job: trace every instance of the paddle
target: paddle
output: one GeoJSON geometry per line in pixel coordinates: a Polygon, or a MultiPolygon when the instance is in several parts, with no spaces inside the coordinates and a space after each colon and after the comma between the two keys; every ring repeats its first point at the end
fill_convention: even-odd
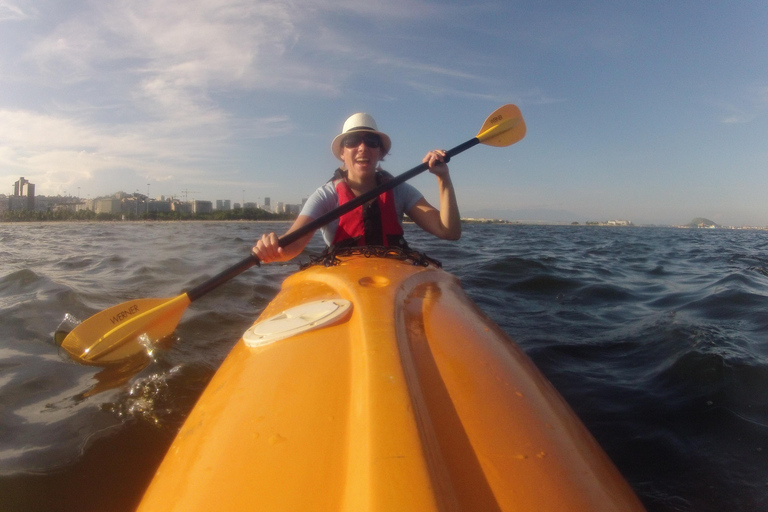
{"type": "MultiPolygon", "coordinates": [[[[252,254],[243,260],[190,290],[174,298],[136,299],[109,308],[88,318],[63,337],[61,345],[75,360],[88,364],[103,365],[117,363],[150,349],[152,343],[172,334],[189,304],[253,266],[260,264],[258,258],[252,254]]],[[[508,146],[521,140],[527,131],[519,107],[509,104],[494,111],[483,124],[478,135],[446,152],[446,160],[480,143],[498,147],[508,146]]],[[[422,164],[390,180],[323,215],[300,228],[279,238],[279,246],[285,247],[368,201],[427,170],[428,164],[422,164]]],[[[62,339],[61,333],[57,333],[57,339],[62,339]]]]}

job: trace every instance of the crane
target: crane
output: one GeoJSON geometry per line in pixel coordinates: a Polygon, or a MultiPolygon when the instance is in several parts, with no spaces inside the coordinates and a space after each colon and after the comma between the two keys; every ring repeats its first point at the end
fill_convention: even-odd
{"type": "Polygon", "coordinates": [[[199,192],[194,191],[191,191],[187,189],[181,191],[184,195],[184,202],[187,202],[189,192],[190,193],[194,194],[199,192]]]}

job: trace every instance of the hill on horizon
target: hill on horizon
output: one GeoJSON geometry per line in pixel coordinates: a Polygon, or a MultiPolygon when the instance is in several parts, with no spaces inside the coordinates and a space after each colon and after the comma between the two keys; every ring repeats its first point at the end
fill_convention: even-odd
{"type": "Polygon", "coordinates": [[[717,228],[722,227],[711,220],[704,218],[698,217],[694,219],[689,223],[685,225],[692,228],[717,228]]]}

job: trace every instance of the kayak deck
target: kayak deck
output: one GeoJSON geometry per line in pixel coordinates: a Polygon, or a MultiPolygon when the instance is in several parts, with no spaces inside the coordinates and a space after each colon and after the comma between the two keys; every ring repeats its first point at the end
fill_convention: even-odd
{"type": "Polygon", "coordinates": [[[330,324],[253,348],[240,340],[214,376],[176,438],[145,495],[139,510],[245,510],[436,511],[455,510],[554,511],[643,510],[639,500],[588,431],[525,354],[469,300],[455,277],[434,267],[418,267],[398,260],[358,257],[344,258],[338,267],[313,267],[289,277],[256,323],[301,304],[328,299],[347,299],[352,311],[330,324]]]}

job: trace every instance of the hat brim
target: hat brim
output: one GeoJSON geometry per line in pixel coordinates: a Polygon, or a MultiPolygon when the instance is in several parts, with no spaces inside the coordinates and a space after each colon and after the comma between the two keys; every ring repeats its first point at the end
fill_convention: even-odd
{"type": "Polygon", "coordinates": [[[359,132],[367,132],[376,134],[382,139],[382,156],[385,156],[389,151],[391,147],[391,140],[385,133],[369,129],[353,129],[336,136],[332,141],[331,148],[333,153],[339,160],[343,161],[341,155],[342,149],[341,147],[343,139],[349,134],[359,132]]]}

